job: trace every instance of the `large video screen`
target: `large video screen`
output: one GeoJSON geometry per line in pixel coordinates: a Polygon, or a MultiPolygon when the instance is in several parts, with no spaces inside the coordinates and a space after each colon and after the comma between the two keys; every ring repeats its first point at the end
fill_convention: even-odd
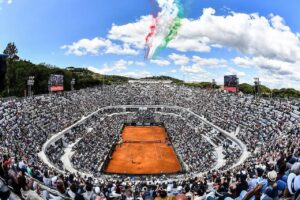
{"type": "Polygon", "coordinates": [[[228,76],[224,76],[224,86],[233,87],[237,87],[239,83],[238,77],[235,75],[226,75],[228,76]]]}
{"type": "Polygon", "coordinates": [[[50,91],[63,91],[64,89],[63,85],[64,81],[64,77],[63,75],[51,74],[50,76],[49,83],[50,87],[50,91]]]}

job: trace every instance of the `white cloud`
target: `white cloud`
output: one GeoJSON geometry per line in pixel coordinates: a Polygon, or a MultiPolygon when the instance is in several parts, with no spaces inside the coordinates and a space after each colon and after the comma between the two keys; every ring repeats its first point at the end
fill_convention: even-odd
{"type": "Polygon", "coordinates": [[[123,25],[117,25],[113,24],[111,30],[109,31],[108,38],[114,40],[118,40],[132,45],[136,47],[141,49],[145,47],[145,38],[147,34],[150,24],[151,26],[152,20],[152,16],[148,15],[150,16],[142,16],[138,21],[131,23],[130,23],[123,25]]]}
{"type": "Polygon", "coordinates": [[[119,71],[126,70],[128,65],[131,65],[135,62],[131,61],[126,61],[122,59],[120,60],[115,62],[113,67],[112,68],[117,71],[119,71]]]}
{"type": "MultiPolygon", "coordinates": [[[[202,68],[206,67],[213,68],[225,67],[227,66],[227,62],[225,59],[209,58],[202,58],[198,56],[193,56],[191,60],[192,62],[193,63],[189,66],[183,65],[180,67],[180,70],[184,73],[191,74],[208,73],[207,71],[202,68]]],[[[196,76],[199,78],[199,75],[196,76]]]]}
{"type": "Polygon", "coordinates": [[[282,77],[289,81],[291,80],[300,81],[300,70],[299,65],[300,67],[300,61],[294,62],[288,62],[280,60],[266,58],[264,57],[256,57],[250,58],[246,57],[244,58],[237,58],[233,59],[234,61],[238,60],[240,62],[233,62],[236,64],[240,66],[252,67],[256,67],[260,70],[264,71],[266,76],[273,75],[277,75],[282,77]]]}
{"type": "Polygon", "coordinates": [[[144,62],[140,62],[138,61],[134,63],[138,66],[145,66],[145,63],[144,62]]]}
{"type": "Polygon", "coordinates": [[[4,4],[8,4],[9,5],[13,3],[13,0],[0,0],[0,12],[3,8],[2,5],[4,4]]]}
{"type": "Polygon", "coordinates": [[[261,56],[259,57],[251,57],[253,58],[245,57],[237,57],[232,59],[233,63],[240,67],[256,69],[257,73],[255,75],[259,77],[262,84],[266,85],[272,88],[276,88],[291,87],[295,88],[300,89],[300,70],[299,65],[300,67],[300,61],[294,62],[288,62],[280,60],[266,58],[261,56]]]}
{"type": "Polygon", "coordinates": [[[65,45],[60,48],[65,49],[67,49],[67,54],[73,54],[79,56],[88,55],[86,54],[91,54],[95,55],[99,54],[99,52],[100,48],[104,48],[108,46],[110,46],[111,42],[109,40],[101,38],[97,38],[97,37],[91,40],[89,39],[82,39],[76,42],[74,42],[70,45],[65,45]]]}
{"type": "MultiPolygon", "coordinates": [[[[183,52],[210,52],[212,48],[225,48],[228,50],[235,50],[241,53],[240,57],[233,58],[231,62],[239,66],[246,68],[252,67],[261,72],[257,75],[269,75],[279,83],[281,78],[294,84],[299,85],[300,69],[300,33],[294,33],[281,16],[272,14],[266,17],[255,13],[250,14],[233,12],[223,15],[217,15],[213,8],[204,8],[201,16],[196,19],[182,19],[182,24],[175,39],[169,43],[168,48],[183,52]]],[[[135,55],[142,51],[145,47],[145,38],[152,23],[152,16],[143,16],[131,23],[120,25],[113,24],[107,36],[107,39],[99,38],[95,38],[91,40],[85,39],[77,41],[70,45],[62,46],[69,54],[82,55],[90,54],[95,55],[103,53],[126,54],[135,55]]],[[[159,62],[162,60],[149,61],[152,63],[167,64],[170,60],[176,65],[181,66],[179,70],[190,75],[200,74],[204,72],[205,67],[211,68],[228,66],[228,61],[223,59],[211,58],[203,58],[198,56],[194,56],[190,58],[183,54],[172,53],[164,63],[159,62]]],[[[234,72],[242,76],[246,74],[237,70],[234,72]]],[[[144,64],[135,62],[135,65],[143,66],[144,64]]],[[[282,81],[281,83],[287,83],[282,81]]]]}
{"type": "MultiPolygon", "coordinates": [[[[202,15],[197,19],[183,19],[177,37],[169,43],[168,47],[184,52],[190,51],[201,52],[209,52],[212,47],[234,49],[242,53],[252,56],[261,56],[272,59],[276,59],[288,61],[295,61],[300,59],[300,41],[297,33],[293,33],[285,23],[282,17],[275,15],[271,15],[267,18],[256,13],[250,14],[232,12],[227,15],[216,15],[214,9],[210,8],[205,8],[202,15]]],[[[110,39],[119,40],[129,44],[134,45],[139,48],[144,48],[145,38],[152,20],[152,16],[144,16],[135,22],[119,26],[113,25],[108,36],[110,39]]]]}
{"type": "Polygon", "coordinates": [[[203,70],[201,73],[191,74],[189,78],[185,81],[190,82],[199,82],[208,81],[208,82],[212,81],[212,80],[214,77],[214,75],[207,71],[203,70]]]}
{"type": "Polygon", "coordinates": [[[87,68],[87,69],[96,73],[103,74],[112,74],[114,72],[120,72],[126,70],[129,65],[133,65],[135,63],[132,61],[126,61],[122,59],[121,60],[114,62],[114,64],[112,65],[104,64],[102,68],[96,68],[92,66],[88,67],[87,68]]]}
{"type": "Polygon", "coordinates": [[[106,74],[112,71],[107,67],[104,67],[100,69],[92,66],[88,66],[90,67],[87,67],[87,69],[95,73],[102,74],[106,74]]]}
{"type": "Polygon", "coordinates": [[[271,74],[268,72],[264,70],[260,70],[259,68],[258,72],[257,76],[258,76],[262,84],[272,88],[294,88],[300,90],[300,88],[299,79],[298,81],[291,78],[286,77],[288,76],[284,76],[277,74],[271,74]]]}
{"type": "Polygon", "coordinates": [[[226,67],[227,65],[227,61],[225,59],[209,58],[202,58],[198,56],[193,56],[192,59],[193,62],[200,66],[205,67],[217,68],[222,67],[226,67]]]}
{"type": "Polygon", "coordinates": [[[173,53],[170,55],[169,54],[169,58],[173,61],[175,65],[187,65],[189,62],[189,58],[185,55],[181,55],[173,53]]]}
{"type": "Polygon", "coordinates": [[[183,73],[191,74],[203,72],[204,71],[201,67],[201,66],[194,64],[191,66],[181,66],[180,69],[183,73]]]}
{"type": "Polygon", "coordinates": [[[275,17],[272,13],[271,15],[271,20],[270,20],[273,27],[278,30],[281,31],[290,31],[290,28],[287,26],[286,26],[283,18],[277,15],[275,17]]]}
{"type": "Polygon", "coordinates": [[[262,57],[256,57],[252,58],[246,58],[247,62],[245,63],[239,63],[240,65],[244,64],[248,67],[253,67],[257,68],[258,71],[257,76],[259,77],[263,84],[266,84],[271,87],[276,88],[289,87],[293,87],[299,89],[300,89],[300,72],[299,65],[300,67],[300,62],[298,62],[292,63],[279,60],[270,59],[262,57]]]}
{"type": "Polygon", "coordinates": [[[130,48],[131,47],[127,44],[125,44],[122,46],[114,44],[110,44],[112,45],[106,47],[105,53],[109,54],[126,55],[137,55],[138,53],[138,51],[134,49],[130,48]]]}
{"type": "Polygon", "coordinates": [[[152,60],[151,58],[150,63],[153,63],[160,66],[165,66],[170,65],[170,62],[167,60],[153,59],[152,60]]]}
{"type": "Polygon", "coordinates": [[[248,68],[252,65],[252,64],[251,60],[247,57],[235,57],[233,60],[232,58],[232,62],[237,65],[241,67],[248,68]]]}
{"type": "Polygon", "coordinates": [[[192,37],[187,35],[187,33],[184,33],[183,30],[181,34],[181,31],[176,38],[169,43],[168,47],[171,48],[175,49],[182,52],[187,52],[191,51],[200,52],[210,52],[211,50],[210,46],[208,45],[209,41],[209,38],[205,37],[192,37]]]}
{"type": "Polygon", "coordinates": [[[239,78],[242,77],[246,76],[246,73],[241,71],[239,71],[236,69],[232,67],[229,67],[228,70],[229,71],[224,74],[229,75],[237,75],[239,78]]]}
{"type": "Polygon", "coordinates": [[[78,56],[82,56],[90,54],[91,55],[98,55],[102,53],[112,54],[127,55],[137,55],[138,53],[137,51],[131,48],[129,44],[123,44],[123,46],[118,45],[113,43],[108,39],[101,38],[95,37],[97,38],[89,39],[82,39],[76,42],[74,42],[70,45],[64,45],[60,48],[67,50],[66,54],[72,54],[78,56]]]}
{"type": "Polygon", "coordinates": [[[147,71],[143,70],[145,71],[133,72],[135,71],[126,72],[117,74],[119,75],[128,77],[137,78],[141,78],[148,77],[152,76],[151,72],[147,71]]]}
{"type": "Polygon", "coordinates": [[[7,3],[8,4],[12,4],[13,2],[13,0],[0,0],[0,4],[7,3]]]}
{"type": "MultiPolygon", "coordinates": [[[[184,38],[188,40],[193,40],[196,45],[200,38],[207,38],[205,45],[218,44],[228,48],[232,48],[246,54],[271,58],[275,58],[283,60],[293,60],[300,59],[300,45],[299,38],[284,24],[284,20],[278,16],[271,16],[270,19],[259,15],[255,13],[253,14],[233,13],[227,16],[219,16],[215,15],[215,10],[211,8],[207,8],[203,10],[203,14],[200,18],[195,20],[185,19],[183,21],[183,25],[179,31],[178,38],[184,38]]],[[[191,46],[185,50],[192,50],[199,51],[191,46]]]]}

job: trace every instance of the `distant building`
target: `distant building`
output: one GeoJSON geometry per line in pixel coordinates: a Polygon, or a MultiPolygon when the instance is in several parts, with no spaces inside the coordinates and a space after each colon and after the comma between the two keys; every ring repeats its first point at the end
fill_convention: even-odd
{"type": "Polygon", "coordinates": [[[130,80],[127,82],[132,83],[137,83],[152,84],[160,84],[158,83],[166,84],[170,84],[173,82],[170,80],[159,80],[145,79],[142,79],[138,80],[130,80]]]}

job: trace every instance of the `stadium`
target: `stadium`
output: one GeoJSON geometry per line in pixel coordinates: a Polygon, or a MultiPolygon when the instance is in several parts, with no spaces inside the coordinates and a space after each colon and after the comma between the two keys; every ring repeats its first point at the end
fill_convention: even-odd
{"type": "MultiPolygon", "coordinates": [[[[257,166],[261,166],[264,170],[269,171],[280,165],[276,160],[281,158],[284,152],[276,151],[278,148],[286,150],[285,154],[297,156],[299,152],[299,100],[292,100],[258,99],[252,96],[238,96],[232,93],[226,93],[215,90],[208,90],[176,85],[170,81],[161,81],[141,80],[118,85],[112,85],[56,94],[38,96],[21,100],[13,100],[1,102],[1,152],[19,162],[16,166],[27,171],[37,181],[52,195],[64,196],[57,191],[53,191],[54,180],[61,176],[82,177],[88,178],[92,184],[103,186],[107,184],[134,184],[136,192],[142,192],[142,187],[160,184],[167,185],[171,183],[183,184],[187,181],[195,181],[195,177],[224,176],[239,176],[247,170],[249,177],[255,177],[257,166]]],[[[205,183],[196,181],[194,186],[202,187],[205,183]]],[[[292,164],[287,163],[283,161],[284,166],[292,164]]]]}
{"type": "Polygon", "coordinates": [[[0,22],[1,26],[0,43],[0,77],[0,200],[280,200],[300,200],[300,49],[299,0],[269,2],[257,0],[231,1],[221,0],[208,1],[176,0],[122,0],[99,1],[64,0],[38,1],[0,0],[0,22]]]}

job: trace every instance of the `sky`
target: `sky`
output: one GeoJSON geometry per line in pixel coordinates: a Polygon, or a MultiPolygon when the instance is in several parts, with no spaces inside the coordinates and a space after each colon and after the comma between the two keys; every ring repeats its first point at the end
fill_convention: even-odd
{"type": "Polygon", "coordinates": [[[224,75],[236,74],[240,79],[240,83],[248,83],[253,84],[253,77],[259,77],[262,84],[275,88],[292,87],[300,90],[300,0],[242,0],[105,0],[0,0],[0,50],[5,48],[8,42],[14,42],[19,50],[19,57],[35,63],[45,63],[61,67],[83,67],[98,73],[121,75],[137,78],[149,76],[167,75],[187,81],[211,81],[215,79],[217,83],[222,84],[224,75]],[[174,26],[174,21],[179,18],[179,24],[174,26]],[[151,35],[151,26],[155,28],[151,35]],[[170,40],[166,40],[167,36],[172,36],[170,40]]]}

